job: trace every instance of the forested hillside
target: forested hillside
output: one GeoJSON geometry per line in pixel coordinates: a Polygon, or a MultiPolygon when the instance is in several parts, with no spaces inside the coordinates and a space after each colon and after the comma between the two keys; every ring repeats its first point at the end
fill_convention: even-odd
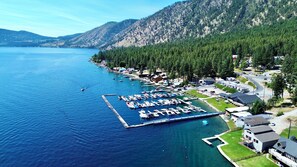
{"type": "Polygon", "coordinates": [[[238,55],[238,58],[234,64],[238,67],[249,57],[253,57],[253,66],[255,67],[261,65],[267,68],[271,67],[275,64],[274,56],[282,56],[291,57],[295,62],[297,54],[297,19],[293,19],[289,21],[285,21],[269,26],[260,26],[249,30],[239,31],[223,34],[215,34],[211,36],[199,39],[191,39],[168,43],[138,47],[119,48],[107,51],[102,51],[93,57],[94,61],[99,62],[104,59],[107,60],[110,67],[123,65],[127,67],[135,67],[141,69],[149,68],[152,72],[158,68],[162,68],[169,72],[172,78],[174,75],[185,76],[190,80],[194,77],[200,78],[206,76],[218,76],[225,77],[233,74],[233,70],[232,55],[238,55]]]}

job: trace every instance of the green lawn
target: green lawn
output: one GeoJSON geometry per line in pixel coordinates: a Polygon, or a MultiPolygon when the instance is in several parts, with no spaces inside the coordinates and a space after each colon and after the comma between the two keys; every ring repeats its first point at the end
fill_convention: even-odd
{"type": "Polygon", "coordinates": [[[222,138],[222,139],[229,143],[229,144],[222,147],[221,147],[225,154],[233,160],[239,159],[244,157],[256,155],[254,152],[245,147],[238,143],[241,142],[242,132],[243,132],[242,130],[238,130],[238,131],[229,132],[220,137],[222,138]]]}
{"type": "Polygon", "coordinates": [[[244,146],[240,144],[243,131],[242,130],[238,130],[238,131],[229,132],[220,137],[228,143],[229,144],[222,147],[221,148],[226,155],[234,161],[236,161],[237,164],[242,167],[251,167],[249,166],[258,167],[276,167],[276,164],[275,164],[266,158],[265,155],[257,156],[256,153],[250,150],[244,146]],[[238,160],[242,158],[247,158],[245,157],[252,157],[242,160],[238,160]]]}
{"type": "Polygon", "coordinates": [[[231,93],[235,93],[238,91],[236,89],[225,86],[217,83],[216,82],[215,86],[220,89],[226,92],[231,93]]]}
{"type": "Polygon", "coordinates": [[[230,130],[234,130],[238,128],[236,126],[234,122],[235,121],[230,120],[227,122],[227,124],[230,130]]]}
{"type": "Polygon", "coordinates": [[[209,96],[199,93],[197,90],[190,90],[185,93],[195,97],[202,98],[208,98],[209,96]]]}
{"type": "MultiPolygon", "coordinates": [[[[297,138],[297,127],[293,127],[292,125],[290,136],[296,136],[297,138]]],[[[280,135],[281,136],[287,138],[288,134],[288,130],[289,132],[288,128],[284,130],[280,135]]]]}
{"type": "Polygon", "coordinates": [[[238,79],[237,80],[244,84],[248,81],[248,79],[244,77],[240,76],[236,78],[238,79]]]}
{"type": "Polygon", "coordinates": [[[216,98],[212,98],[205,100],[220,111],[225,111],[226,108],[230,108],[237,107],[231,103],[226,103],[224,99],[219,99],[218,102],[216,98]]]}
{"type": "Polygon", "coordinates": [[[250,166],[255,167],[277,167],[277,165],[272,162],[271,161],[267,159],[265,155],[261,155],[263,156],[259,156],[255,157],[240,161],[237,162],[238,165],[242,167],[252,167],[250,166]]]}
{"type": "Polygon", "coordinates": [[[249,80],[248,85],[254,88],[255,89],[256,89],[256,85],[252,82],[250,81],[249,80]]]}

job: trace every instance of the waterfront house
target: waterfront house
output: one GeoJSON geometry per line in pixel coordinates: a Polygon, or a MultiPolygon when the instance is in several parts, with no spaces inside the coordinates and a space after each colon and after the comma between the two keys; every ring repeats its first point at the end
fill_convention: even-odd
{"type": "Polygon", "coordinates": [[[242,112],[248,111],[249,109],[249,107],[246,106],[242,107],[238,107],[230,108],[226,108],[225,112],[226,110],[226,114],[232,115],[231,114],[231,113],[242,112]]]}
{"type": "Polygon", "coordinates": [[[228,108],[225,109],[226,113],[225,111],[226,116],[227,116],[234,121],[236,121],[239,117],[244,116],[246,116],[253,115],[251,114],[248,112],[247,112],[249,109],[249,107],[245,106],[244,107],[240,107],[228,108]]]}
{"type": "Polygon", "coordinates": [[[151,78],[151,79],[153,82],[158,83],[158,82],[163,80],[163,77],[159,75],[156,75],[151,78]]]}
{"type": "Polygon", "coordinates": [[[245,96],[240,96],[237,98],[237,102],[241,103],[242,104],[250,106],[252,105],[257,101],[261,101],[261,99],[256,95],[243,95],[245,96]]]}
{"type": "Polygon", "coordinates": [[[223,98],[224,99],[228,99],[229,95],[225,93],[219,93],[219,96],[223,98]]]}
{"type": "MultiPolygon", "coordinates": [[[[232,119],[235,123],[238,119],[245,117],[252,116],[252,114],[250,112],[244,111],[243,112],[239,112],[231,113],[231,121],[232,119]]],[[[243,127],[242,125],[241,128],[243,127]]]]}
{"type": "Polygon", "coordinates": [[[257,101],[261,101],[261,99],[256,95],[248,95],[240,92],[236,92],[236,93],[229,95],[228,97],[234,101],[240,103],[244,105],[250,106],[254,104],[257,101]]]}
{"type": "Polygon", "coordinates": [[[262,116],[251,116],[253,117],[248,117],[244,118],[244,129],[245,129],[257,126],[265,125],[269,125],[271,123],[262,116]]]}
{"type": "MultiPolygon", "coordinates": [[[[247,116],[243,116],[237,117],[239,118],[235,120],[235,124],[237,128],[238,127],[243,128],[245,124],[245,121],[246,119],[248,124],[250,122],[247,120],[250,120],[255,117],[262,117],[267,121],[263,121],[262,119],[262,121],[258,119],[258,123],[263,124],[264,122],[264,125],[269,125],[269,121],[267,120],[271,119],[271,115],[265,114],[262,114],[258,115],[253,115],[247,116]]],[[[255,125],[253,124],[252,124],[253,126],[255,125]]]]}
{"type": "Polygon", "coordinates": [[[278,141],[279,137],[279,135],[274,132],[269,126],[265,125],[260,125],[262,126],[258,126],[246,128],[245,127],[243,136],[244,138],[244,144],[257,152],[264,152],[268,150],[270,148],[278,141]]]}
{"type": "Polygon", "coordinates": [[[277,160],[282,166],[297,167],[297,142],[292,140],[294,138],[288,139],[284,138],[280,138],[277,142],[278,143],[274,144],[273,148],[269,149],[269,153],[271,154],[273,159],[277,160]]]}

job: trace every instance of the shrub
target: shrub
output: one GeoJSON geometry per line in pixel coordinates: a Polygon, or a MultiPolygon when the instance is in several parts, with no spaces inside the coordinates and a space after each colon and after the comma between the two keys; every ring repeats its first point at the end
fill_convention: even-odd
{"type": "Polygon", "coordinates": [[[281,111],[279,111],[276,116],[278,117],[283,115],[285,114],[281,111]]]}

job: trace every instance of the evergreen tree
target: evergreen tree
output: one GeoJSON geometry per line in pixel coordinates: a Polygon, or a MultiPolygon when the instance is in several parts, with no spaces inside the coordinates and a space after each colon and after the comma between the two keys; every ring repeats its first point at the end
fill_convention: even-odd
{"type": "Polygon", "coordinates": [[[285,82],[283,76],[280,74],[277,75],[272,78],[271,87],[274,93],[274,96],[277,98],[281,97],[282,95],[283,97],[283,94],[285,86],[285,82]]]}
{"type": "Polygon", "coordinates": [[[259,101],[261,100],[257,101],[256,101],[253,106],[251,110],[249,111],[254,115],[261,114],[265,112],[266,110],[266,105],[264,101],[259,101]]]}

